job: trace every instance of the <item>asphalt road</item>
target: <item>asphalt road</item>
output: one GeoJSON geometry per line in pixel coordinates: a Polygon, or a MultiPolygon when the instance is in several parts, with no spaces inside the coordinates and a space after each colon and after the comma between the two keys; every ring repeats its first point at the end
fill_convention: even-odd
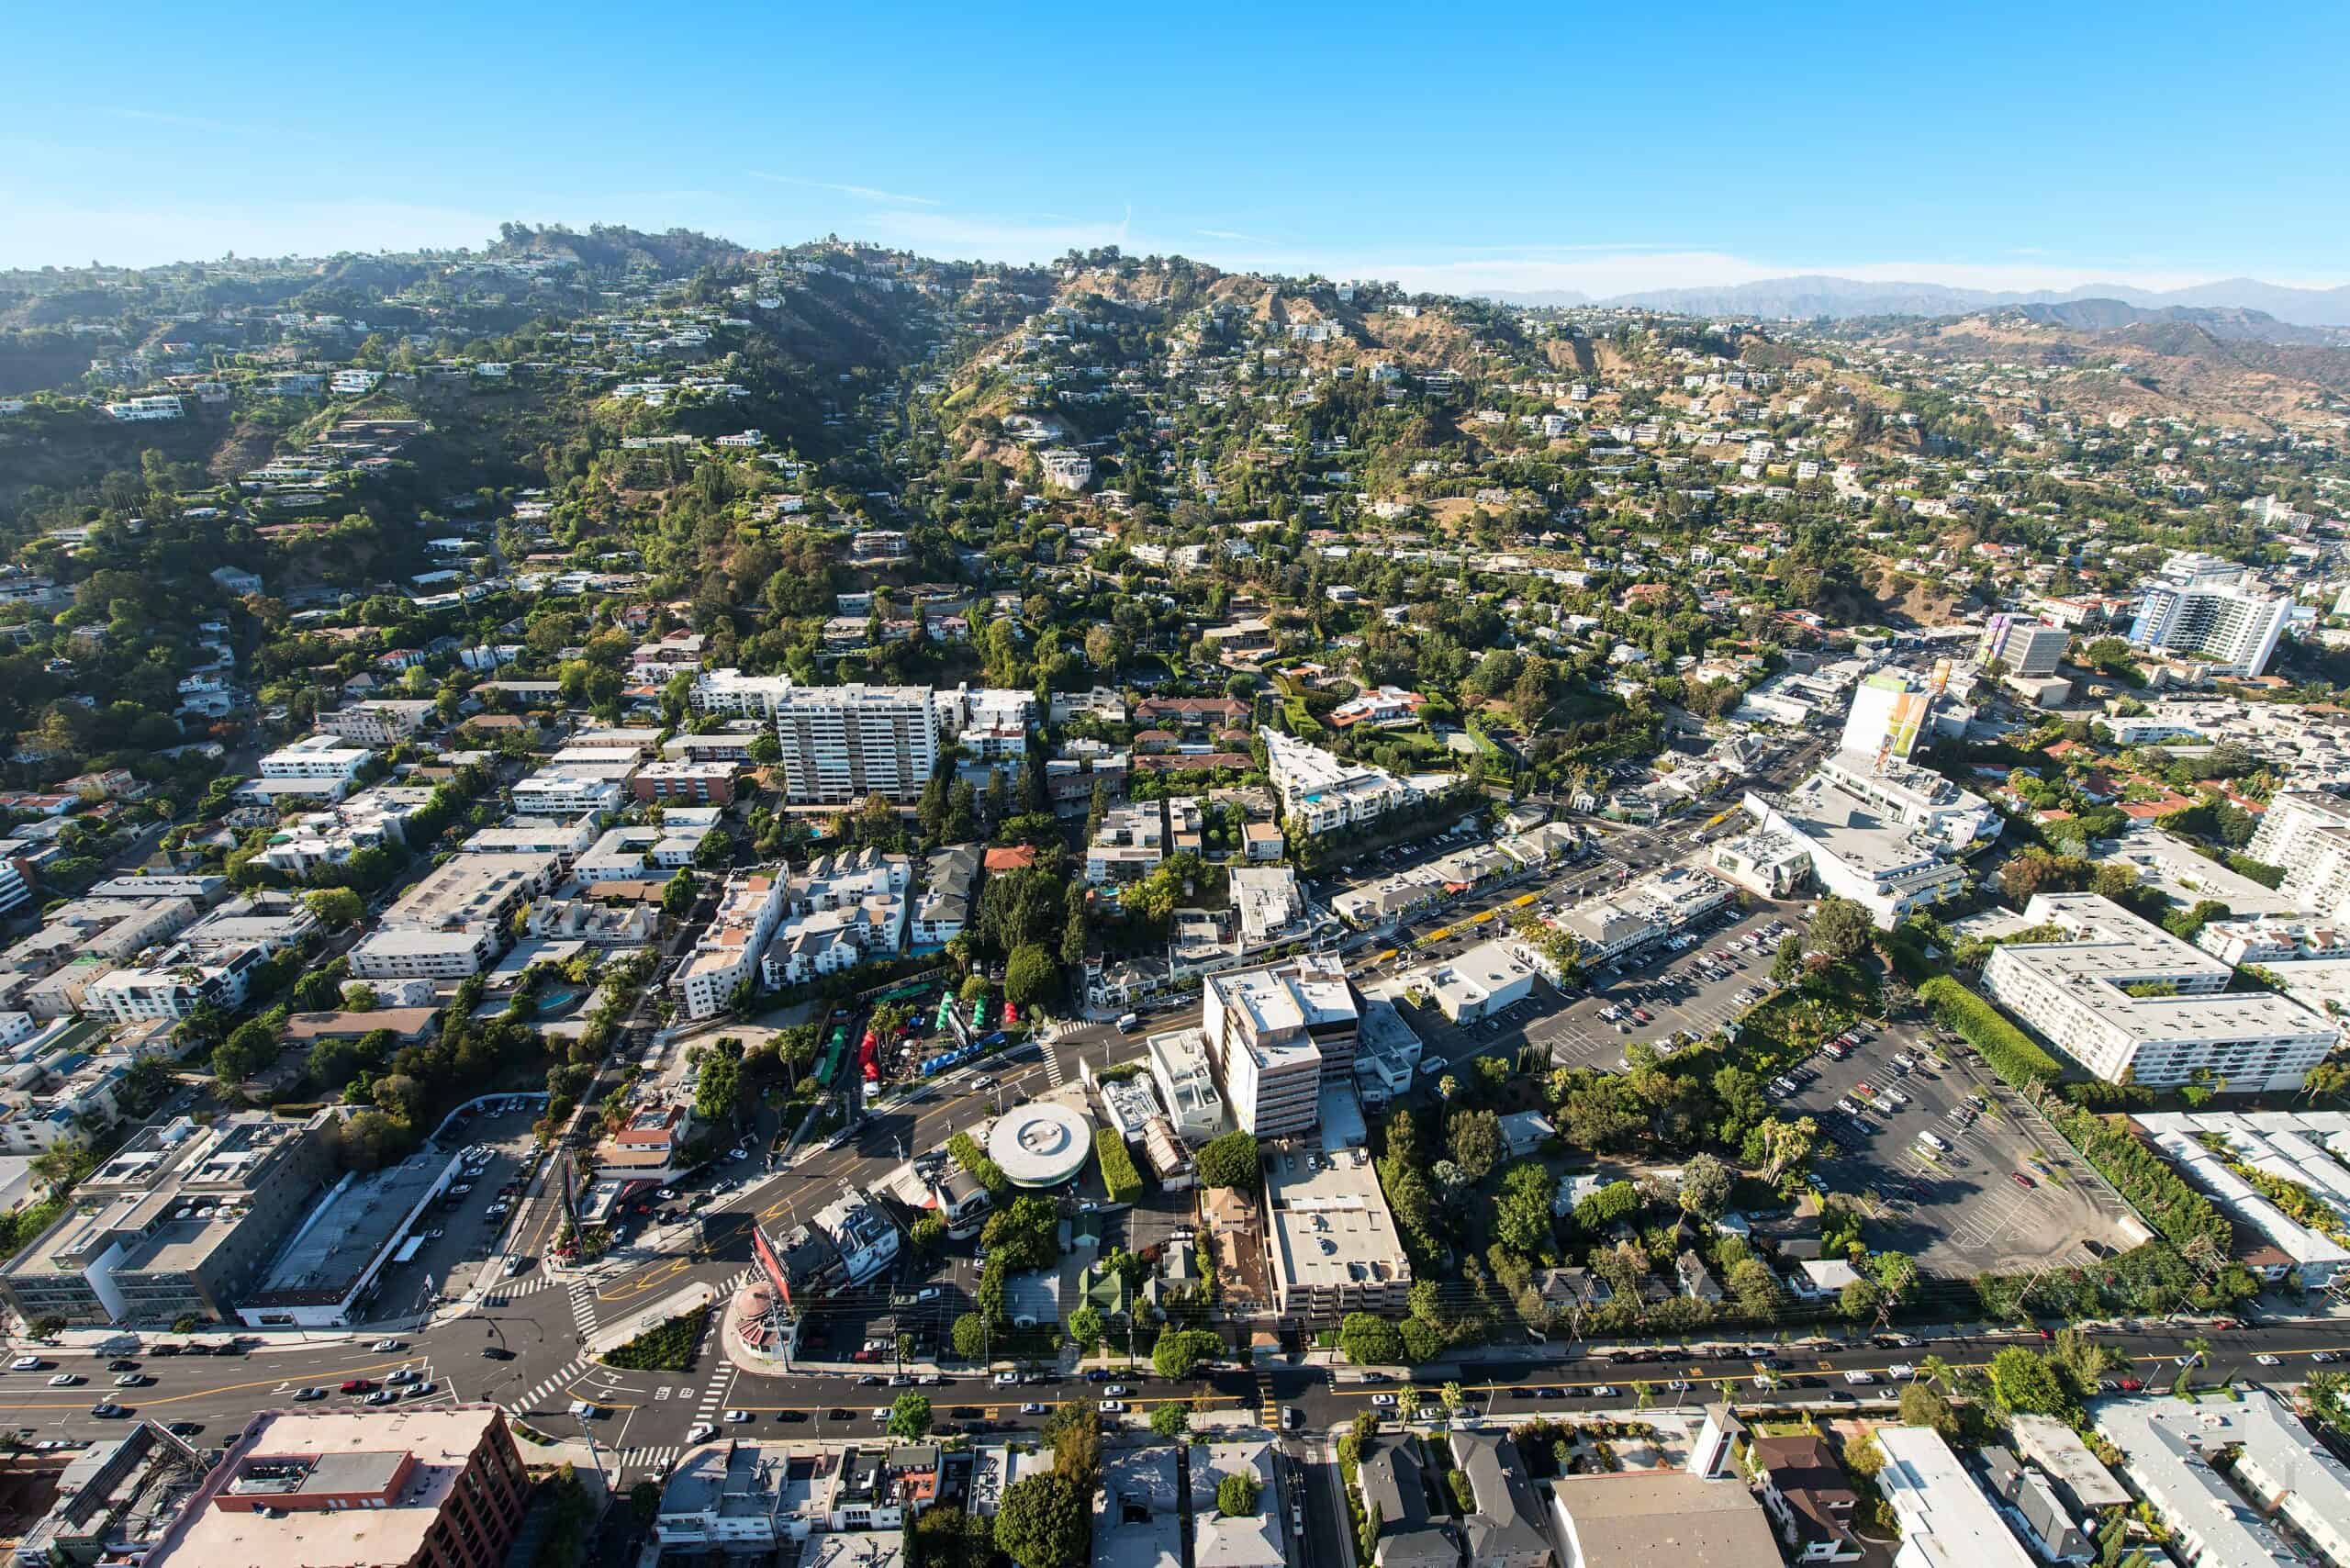
{"type": "MultiPolygon", "coordinates": [[[[52,1353],[39,1371],[0,1372],[0,1423],[40,1437],[87,1440],[121,1428],[88,1413],[99,1397],[117,1398],[140,1417],[202,1424],[207,1441],[223,1442],[259,1409],[293,1406],[297,1390],[412,1371],[439,1386],[418,1404],[492,1398],[554,1436],[582,1431],[565,1412],[573,1398],[594,1399],[605,1413],[584,1428],[633,1475],[671,1463],[691,1426],[737,1409],[750,1417],[735,1430],[804,1437],[874,1437],[880,1428],[872,1416],[898,1391],[826,1375],[767,1376],[738,1372],[710,1354],[693,1374],[580,1372],[543,1397],[520,1395],[572,1350],[544,1323],[509,1316],[502,1327],[518,1357],[509,1363],[480,1359],[489,1334],[478,1318],[450,1323],[388,1353],[356,1344],[274,1350],[241,1358],[138,1358],[152,1386],[117,1391],[103,1357],[52,1353]],[[48,1386],[60,1370],[89,1379],[73,1389],[48,1386]]],[[[1766,1341],[1776,1366],[1676,1350],[1647,1363],[1609,1361],[1614,1345],[1591,1348],[1574,1361],[1494,1360],[1454,1369],[1424,1369],[1416,1381],[1429,1409],[1441,1382],[1460,1381],[1471,1404],[1497,1417],[1639,1407],[1644,1399],[1661,1406],[1719,1397],[1803,1406],[1891,1396],[1908,1367],[1934,1353],[1960,1367],[1981,1365],[2006,1344],[2037,1345],[2036,1334],[1928,1339],[1897,1350],[1865,1343],[1766,1341]],[[1767,1369],[1788,1385],[1767,1391],[1754,1382],[1767,1369]],[[1874,1383],[1848,1384],[1845,1372],[1868,1372],[1874,1383]]],[[[2207,1337],[2215,1348],[2196,1382],[2297,1383],[2315,1353],[2350,1354],[2350,1324],[2276,1323],[2229,1329],[2149,1324],[2095,1334],[2131,1361],[2114,1375],[2167,1387],[2191,1338],[2207,1337]],[[2281,1361],[2272,1369],[2254,1360],[2266,1352],[2281,1361]]],[[[925,1390],[941,1422],[990,1421],[1013,1430],[1037,1428],[1042,1418],[1019,1415],[1021,1401],[1052,1406],[1102,1397],[1102,1386],[1056,1378],[1002,1391],[974,1372],[925,1390]]],[[[1326,1431],[1380,1406],[1399,1385],[1344,1383],[1319,1368],[1281,1369],[1270,1376],[1274,1402],[1300,1408],[1309,1431],[1326,1431]]],[[[1179,1384],[1158,1381],[1145,1366],[1117,1374],[1135,1421],[1166,1400],[1214,1408],[1261,1408],[1257,1376],[1233,1370],[1179,1384]]],[[[1327,1528],[1308,1494],[1309,1536],[1327,1528]]],[[[335,1392],[319,1404],[341,1408],[361,1397],[335,1392]]]]}

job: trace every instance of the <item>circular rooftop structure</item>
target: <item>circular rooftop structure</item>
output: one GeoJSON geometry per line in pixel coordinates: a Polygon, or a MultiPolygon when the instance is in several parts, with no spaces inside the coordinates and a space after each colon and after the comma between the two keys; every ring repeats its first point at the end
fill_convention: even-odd
{"type": "Polygon", "coordinates": [[[987,1137],[986,1151],[1013,1185],[1024,1188],[1046,1188],[1059,1185],[1076,1177],[1092,1153],[1092,1119],[1080,1110],[1058,1102],[1033,1102],[1010,1109],[995,1122],[987,1137]]]}

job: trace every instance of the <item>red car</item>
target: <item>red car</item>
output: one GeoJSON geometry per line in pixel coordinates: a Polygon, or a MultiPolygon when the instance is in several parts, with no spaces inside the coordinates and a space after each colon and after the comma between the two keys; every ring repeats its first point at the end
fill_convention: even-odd
{"type": "Polygon", "coordinates": [[[2031,1178],[2020,1171],[2010,1172],[2010,1180],[2021,1188],[2028,1189],[2032,1189],[2036,1184],[2031,1178]]]}
{"type": "Polygon", "coordinates": [[[2127,1393],[2132,1393],[2139,1392],[2143,1386],[2142,1381],[2132,1377],[2126,1377],[2119,1381],[2120,1389],[2127,1393]]]}

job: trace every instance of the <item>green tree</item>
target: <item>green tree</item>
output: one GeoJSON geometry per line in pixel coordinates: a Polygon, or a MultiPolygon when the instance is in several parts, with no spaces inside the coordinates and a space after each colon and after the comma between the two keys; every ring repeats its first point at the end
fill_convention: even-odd
{"type": "Polygon", "coordinates": [[[681,866],[665,886],[662,900],[663,912],[673,921],[681,920],[690,913],[696,899],[697,889],[692,871],[681,866]]]}
{"type": "Polygon", "coordinates": [[[1187,1381],[1193,1376],[1202,1361],[1217,1356],[1225,1349],[1220,1337],[1211,1330],[1184,1330],[1169,1328],[1162,1330],[1153,1347],[1152,1359],[1154,1368],[1159,1376],[1172,1382],[1187,1381]]]}
{"type": "Polygon", "coordinates": [[[1716,1156],[1699,1151],[1684,1164],[1678,1193],[1679,1206],[1689,1213],[1709,1220],[1719,1215],[1730,1194],[1733,1178],[1728,1168],[1716,1156]]]}
{"type": "Polygon", "coordinates": [[[1830,894],[1820,900],[1804,941],[1807,950],[1821,954],[1836,964],[1849,961],[1865,950],[1874,937],[1874,923],[1865,905],[1830,894]]]}
{"type": "Polygon", "coordinates": [[[1089,1304],[1078,1307],[1068,1319],[1069,1336],[1082,1353],[1089,1354],[1101,1343],[1104,1328],[1104,1319],[1099,1309],[1089,1304]]]}
{"type": "Polygon", "coordinates": [[[2053,1369],[2046,1360],[2030,1350],[2010,1346],[1994,1354],[1989,1367],[1988,1377],[1992,1396],[2009,1412],[2053,1415],[2062,1411],[2066,1403],[2066,1394],[2053,1369]]]}
{"type": "Polygon", "coordinates": [[[364,917],[365,905],[359,893],[350,888],[325,888],[311,890],[303,895],[304,902],[312,914],[324,925],[333,930],[353,925],[364,917]]]}
{"type": "Polygon", "coordinates": [[[1233,1188],[1252,1193],[1260,1188],[1262,1171],[1260,1152],[1255,1137],[1245,1130],[1237,1130],[1213,1139],[1200,1148],[1195,1159],[1200,1182],[1209,1188],[1233,1188]]]}
{"type": "Polygon", "coordinates": [[[1446,1129],[1448,1148],[1450,1159],[1472,1182],[1481,1181],[1496,1168],[1506,1148],[1497,1115],[1490,1111],[1465,1111],[1454,1113],[1448,1120],[1446,1129]]]}
{"type": "Polygon", "coordinates": [[[1189,1411],[1181,1405],[1169,1400],[1155,1406],[1148,1419],[1149,1429],[1163,1440],[1176,1440],[1189,1430],[1189,1411]]]}
{"type": "Polygon", "coordinates": [[[1906,1426],[1926,1428],[1935,1430],[1947,1440],[1954,1440],[1960,1433],[1956,1415],[1947,1396],[1936,1388],[1921,1381],[1911,1381],[1902,1389],[1898,1404],[1899,1419],[1906,1426]]]}
{"type": "Polygon", "coordinates": [[[1398,1326],[1385,1318],[1364,1311],[1346,1314],[1339,1328],[1339,1347],[1352,1363],[1359,1366],[1384,1366],[1401,1364],[1404,1359],[1403,1338],[1398,1326]]]}
{"type": "Polygon", "coordinates": [[[1004,982],[1007,1000],[1024,1011],[1058,991],[1058,975],[1046,949],[1036,943],[1027,943],[1014,948],[1007,961],[1004,982]]]}
{"type": "Polygon", "coordinates": [[[779,741],[772,732],[763,731],[752,738],[745,748],[749,760],[762,767],[772,767],[781,762],[782,755],[779,741]]]}
{"type": "Polygon", "coordinates": [[[1243,1472],[1225,1475],[1218,1484],[1216,1491],[1217,1512],[1223,1518],[1246,1518],[1256,1514],[1261,1491],[1253,1476],[1243,1472]]]}
{"type": "Polygon", "coordinates": [[[722,1050],[712,1049],[701,1059],[696,1081],[694,1108],[696,1115],[711,1124],[730,1124],[735,1115],[740,1100],[740,1061],[722,1050]]]}
{"type": "Polygon", "coordinates": [[[975,1312],[959,1315],[954,1321],[949,1333],[957,1357],[966,1361],[979,1361],[988,1353],[990,1338],[988,1325],[980,1315],[975,1312]]]}
{"type": "Polygon", "coordinates": [[[928,1397],[917,1392],[901,1393],[893,1401],[886,1428],[889,1435],[909,1441],[919,1440],[928,1433],[932,1421],[932,1406],[928,1397]]]}
{"type": "Polygon", "coordinates": [[[1090,1533],[1086,1502],[1068,1479],[1057,1473],[1039,1473],[1021,1479],[1004,1491],[1000,1499],[994,1525],[994,1543],[1022,1568],[1072,1568],[1086,1553],[1090,1533]]]}

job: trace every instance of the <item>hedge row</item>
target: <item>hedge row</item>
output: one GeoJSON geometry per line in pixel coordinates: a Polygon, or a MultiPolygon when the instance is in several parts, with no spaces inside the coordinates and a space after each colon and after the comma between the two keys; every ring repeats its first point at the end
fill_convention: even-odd
{"type": "Polygon", "coordinates": [[[2048,1085],[2062,1075],[2059,1064],[1988,1002],[1946,974],[1935,976],[1918,987],[1919,998],[1931,1007],[1940,1022],[1967,1040],[2003,1080],[2019,1088],[2028,1082],[2048,1085]]]}
{"type": "Polygon", "coordinates": [[[2082,1110],[2058,1116],[2056,1126],[2106,1179],[2164,1236],[2182,1248],[2199,1238],[2209,1238],[2222,1259],[2231,1253],[2233,1227],[2207,1197],[2188,1184],[2171,1165],[2133,1134],[2126,1117],[2104,1117],[2082,1110]]]}
{"type": "Polygon", "coordinates": [[[1142,1192],[1141,1177],[1124,1139],[1113,1129],[1103,1127],[1095,1131],[1096,1154],[1109,1199],[1114,1203],[1130,1203],[1138,1199],[1142,1192]]]}

